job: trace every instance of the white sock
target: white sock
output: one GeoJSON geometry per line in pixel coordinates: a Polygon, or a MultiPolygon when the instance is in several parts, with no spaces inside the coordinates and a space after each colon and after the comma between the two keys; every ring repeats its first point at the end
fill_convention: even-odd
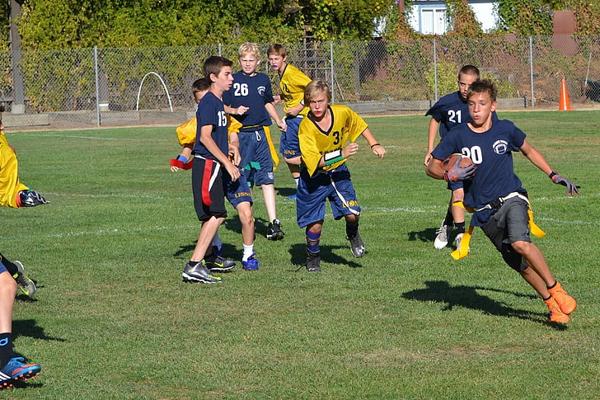
{"type": "Polygon", "coordinates": [[[250,256],[254,254],[253,245],[253,244],[248,245],[244,244],[243,245],[243,254],[242,261],[247,261],[250,256]]]}
{"type": "Polygon", "coordinates": [[[294,178],[296,187],[297,188],[299,184],[299,178],[294,178]]]}

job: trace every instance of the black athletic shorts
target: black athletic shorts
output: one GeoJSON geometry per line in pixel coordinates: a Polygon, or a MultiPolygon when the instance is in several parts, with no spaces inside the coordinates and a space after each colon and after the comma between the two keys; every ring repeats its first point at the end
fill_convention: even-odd
{"type": "Polygon", "coordinates": [[[205,221],[213,217],[219,218],[227,216],[224,198],[224,188],[223,169],[218,161],[200,158],[195,158],[192,169],[192,182],[194,205],[199,221],[205,221]]]}
{"type": "Polygon", "coordinates": [[[528,221],[528,203],[524,200],[518,197],[514,197],[509,199],[491,216],[489,221],[481,227],[487,236],[502,255],[505,262],[512,268],[518,272],[524,271],[528,266],[524,258],[513,249],[512,244],[517,241],[531,242],[528,221]]]}

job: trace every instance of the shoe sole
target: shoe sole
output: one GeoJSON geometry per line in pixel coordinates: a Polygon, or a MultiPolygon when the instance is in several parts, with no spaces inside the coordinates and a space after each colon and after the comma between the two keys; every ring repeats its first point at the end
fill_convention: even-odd
{"type": "Polygon", "coordinates": [[[448,241],[444,242],[440,241],[437,240],[439,239],[435,239],[434,244],[434,248],[438,250],[444,249],[448,244],[448,241]]]}
{"type": "Polygon", "coordinates": [[[285,237],[284,236],[283,234],[277,234],[269,235],[267,234],[266,236],[267,240],[278,241],[276,240],[281,240],[285,237]]]}
{"type": "Polygon", "coordinates": [[[193,283],[197,283],[214,284],[219,283],[222,281],[220,280],[208,280],[194,277],[189,275],[185,273],[182,273],[182,278],[184,282],[193,283]]]}
{"type": "Polygon", "coordinates": [[[211,267],[207,266],[207,269],[211,272],[229,272],[235,268],[235,265],[234,265],[230,267],[224,267],[226,266],[220,267],[211,267]]]}
{"type": "Polygon", "coordinates": [[[36,288],[35,282],[26,276],[24,267],[20,261],[15,260],[14,264],[17,266],[18,276],[16,280],[18,284],[18,290],[24,295],[28,297],[33,298],[37,290],[37,286],[36,288]]]}

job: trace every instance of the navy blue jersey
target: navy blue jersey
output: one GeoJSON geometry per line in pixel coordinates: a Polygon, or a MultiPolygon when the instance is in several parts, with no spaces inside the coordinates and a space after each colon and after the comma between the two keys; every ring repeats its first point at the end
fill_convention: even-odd
{"type": "Polygon", "coordinates": [[[447,133],[454,127],[471,121],[467,101],[463,99],[458,91],[441,97],[427,112],[426,115],[430,115],[434,119],[440,123],[439,132],[441,138],[444,138],[447,133]]]}
{"type": "Polygon", "coordinates": [[[234,115],[233,117],[241,123],[243,127],[270,126],[271,120],[265,108],[265,104],[273,102],[272,86],[267,75],[262,73],[257,73],[253,75],[248,75],[241,71],[233,74],[234,82],[232,86],[223,96],[223,102],[227,105],[234,108],[241,106],[249,107],[248,112],[243,115],[234,115]]]}
{"type": "Polygon", "coordinates": [[[207,150],[200,140],[201,134],[201,126],[212,125],[212,138],[222,152],[226,155],[228,154],[228,145],[227,120],[222,101],[210,91],[201,99],[196,112],[197,127],[196,136],[196,140],[193,151],[195,155],[199,155],[207,159],[217,160],[215,156],[207,150]]]}
{"type": "MultiPolygon", "coordinates": [[[[478,209],[499,198],[514,192],[525,192],[520,179],[514,174],[512,152],[519,151],[524,142],[526,135],[510,121],[494,119],[491,129],[483,133],[477,133],[472,131],[467,124],[461,124],[450,131],[432,152],[433,157],[439,160],[443,160],[453,153],[461,153],[469,157],[478,166],[474,176],[470,181],[465,181],[465,195],[464,202],[467,207],[478,209]]],[[[476,226],[481,226],[489,219],[490,211],[476,212],[471,223],[476,226]]]]}

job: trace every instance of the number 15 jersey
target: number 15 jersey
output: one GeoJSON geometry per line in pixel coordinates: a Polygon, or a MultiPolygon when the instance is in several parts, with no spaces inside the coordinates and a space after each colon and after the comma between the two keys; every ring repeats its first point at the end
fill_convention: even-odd
{"type": "MultiPolygon", "coordinates": [[[[331,127],[326,131],[322,130],[314,120],[312,113],[308,113],[307,118],[304,118],[299,127],[298,133],[301,155],[311,177],[319,166],[319,162],[325,153],[337,150],[341,150],[348,142],[354,142],[365,130],[368,126],[362,118],[348,107],[343,105],[329,105],[329,111],[331,114],[331,127]]],[[[323,170],[332,170],[344,164],[346,160],[344,159],[334,164],[323,167],[323,170]]]]}

